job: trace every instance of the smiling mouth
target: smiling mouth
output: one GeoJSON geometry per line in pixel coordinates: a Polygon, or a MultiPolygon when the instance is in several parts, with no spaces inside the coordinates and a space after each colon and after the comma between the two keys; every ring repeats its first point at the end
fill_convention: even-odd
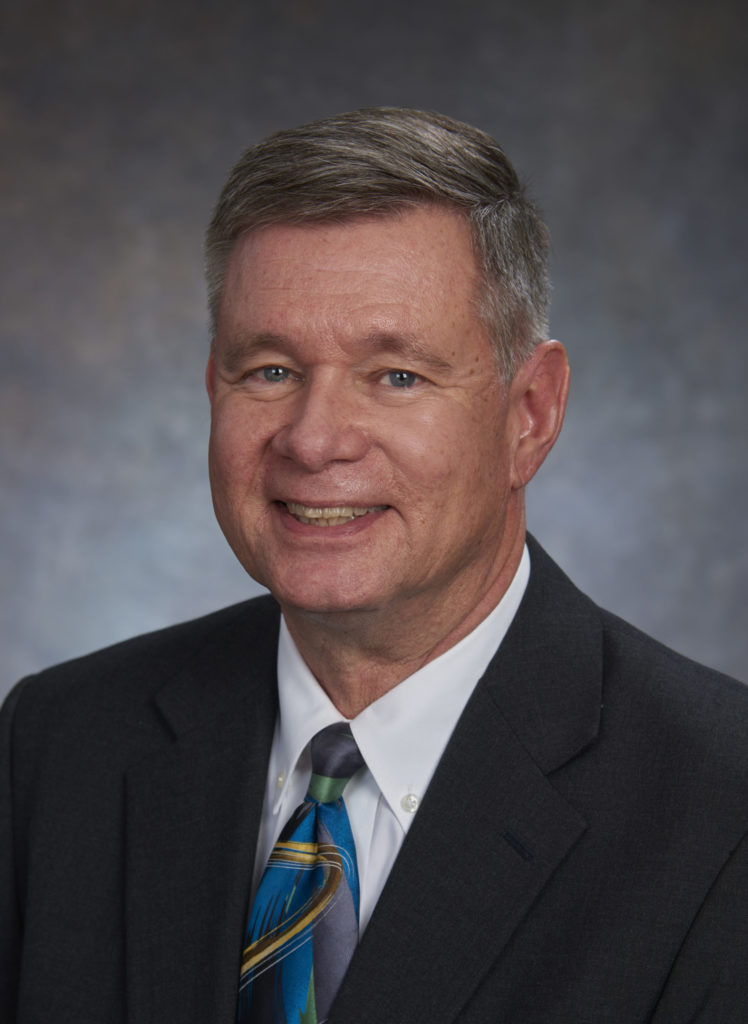
{"type": "Polygon", "coordinates": [[[343,525],[372,512],[384,510],[387,506],[383,505],[370,507],[342,506],[315,507],[292,502],[281,502],[291,515],[300,523],[320,527],[326,527],[343,525]]]}

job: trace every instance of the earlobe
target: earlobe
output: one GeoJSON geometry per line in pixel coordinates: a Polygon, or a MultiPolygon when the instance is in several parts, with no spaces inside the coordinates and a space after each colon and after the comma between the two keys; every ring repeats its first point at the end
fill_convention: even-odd
{"type": "Polygon", "coordinates": [[[570,373],[568,360],[563,344],[552,339],[540,344],[520,369],[512,382],[510,390],[517,431],[512,470],[512,485],[517,489],[525,486],[533,477],[556,441],[562,426],[568,394],[570,373]]]}

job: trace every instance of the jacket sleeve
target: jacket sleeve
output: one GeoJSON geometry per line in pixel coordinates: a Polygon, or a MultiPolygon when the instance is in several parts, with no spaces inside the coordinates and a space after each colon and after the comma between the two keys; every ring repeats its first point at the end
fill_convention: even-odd
{"type": "Polygon", "coordinates": [[[11,1023],[16,1020],[16,1013],[19,977],[22,922],[17,883],[17,866],[15,862],[12,773],[12,734],[15,709],[23,687],[19,685],[8,697],[0,710],[0,1020],[11,1023]]]}
{"type": "Polygon", "coordinates": [[[746,835],[725,864],[697,915],[675,962],[652,1020],[652,1024],[724,1024],[728,1022],[748,1021],[748,835],[746,835]]]}

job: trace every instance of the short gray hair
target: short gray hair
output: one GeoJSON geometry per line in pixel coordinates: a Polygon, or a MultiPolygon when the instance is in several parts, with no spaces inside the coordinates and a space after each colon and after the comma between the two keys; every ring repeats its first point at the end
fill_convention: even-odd
{"type": "Polygon", "coordinates": [[[538,343],[547,338],[550,286],[547,269],[549,232],[511,164],[497,143],[481,130],[439,114],[411,109],[376,107],[336,115],[296,128],[280,131],[246,150],[233,168],[219,198],[206,235],[205,253],[211,328],[215,336],[228,258],[239,235],[269,225],[344,221],[360,215],[384,215],[432,202],[463,212],[470,227],[483,282],[477,312],[490,331],[502,376],[509,380],[538,343]]]}

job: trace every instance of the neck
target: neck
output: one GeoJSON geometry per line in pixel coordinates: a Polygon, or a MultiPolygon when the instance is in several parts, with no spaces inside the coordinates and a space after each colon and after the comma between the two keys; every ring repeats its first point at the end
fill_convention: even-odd
{"type": "Polygon", "coordinates": [[[351,719],[384,694],[467,636],[497,605],[506,592],[519,566],[524,545],[524,520],[507,550],[494,567],[493,573],[478,586],[457,586],[427,606],[417,598],[393,608],[332,613],[310,613],[294,608],[283,608],[286,623],[300,653],[331,701],[344,717],[351,719]]]}

